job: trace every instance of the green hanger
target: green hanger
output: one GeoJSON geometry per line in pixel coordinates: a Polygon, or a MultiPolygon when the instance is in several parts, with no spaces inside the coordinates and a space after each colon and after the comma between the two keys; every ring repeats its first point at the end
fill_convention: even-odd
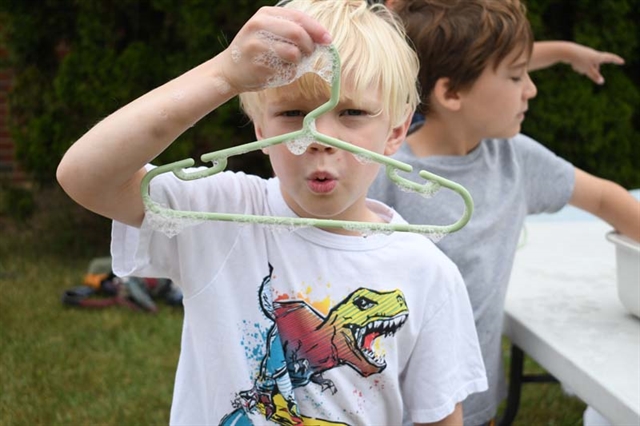
{"type": "Polygon", "coordinates": [[[331,97],[329,101],[307,114],[303,121],[303,126],[300,130],[222,150],[204,154],[200,157],[203,162],[212,162],[212,166],[203,170],[187,173],[183,169],[195,165],[194,159],[187,159],[160,166],[148,171],[142,180],[141,189],[145,211],[165,217],[192,220],[212,220],[293,227],[341,228],[347,230],[361,232],[365,234],[372,233],[410,232],[426,234],[442,235],[457,231],[466,225],[473,210],[473,202],[469,193],[463,186],[434,174],[421,170],[418,175],[430,182],[420,184],[399,176],[398,171],[409,172],[413,170],[412,166],[383,155],[367,150],[317,132],[313,124],[316,118],[334,108],[339,101],[341,68],[339,54],[334,46],[330,46],[329,50],[333,57],[331,97]],[[465,210],[461,218],[451,225],[432,225],[389,223],[378,223],[308,218],[266,216],[208,212],[181,211],[163,207],[151,199],[149,188],[151,179],[163,173],[172,172],[180,179],[185,181],[203,178],[219,173],[226,168],[228,157],[239,155],[300,138],[314,140],[330,146],[350,152],[358,157],[384,165],[388,177],[397,185],[405,190],[423,195],[431,195],[443,187],[453,190],[461,196],[465,205],[465,210]]]}

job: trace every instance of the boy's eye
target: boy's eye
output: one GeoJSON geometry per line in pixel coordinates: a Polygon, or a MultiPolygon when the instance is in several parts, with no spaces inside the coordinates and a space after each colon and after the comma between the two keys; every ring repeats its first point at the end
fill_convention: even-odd
{"type": "Polygon", "coordinates": [[[341,112],[341,115],[348,116],[359,116],[366,115],[366,112],[362,110],[356,109],[346,109],[341,112]]]}
{"type": "Polygon", "coordinates": [[[284,111],[280,113],[281,116],[290,117],[304,117],[305,113],[300,110],[291,110],[287,111],[284,111]]]}
{"type": "Polygon", "coordinates": [[[512,81],[517,83],[523,81],[523,80],[527,73],[523,71],[516,71],[518,72],[513,72],[510,77],[510,78],[512,81]]]}

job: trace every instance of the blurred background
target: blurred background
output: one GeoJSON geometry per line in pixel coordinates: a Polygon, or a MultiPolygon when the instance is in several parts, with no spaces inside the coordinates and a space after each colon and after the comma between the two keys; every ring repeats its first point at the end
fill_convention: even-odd
{"type": "MultiPolygon", "coordinates": [[[[0,0],[0,343],[0,425],[97,424],[130,425],[167,423],[182,320],[182,310],[162,305],[154,315],[121,307],[89,311],[64,307],[59,300],[64,290],[82,283],[91,259],[109,254],[110,222],[75,205],[58,187],[54,177],[57,164],[70,145],[97,122],[121,106],[223,50],[247,18],[260,7],[274,2],[255,0],[0,0]]],[[[527,0],[529,15],[537,40],[570,40],[601,50],[613,52],[625,58],[625,66],[606,65],[601,68],[607,83],[600,87],[563,64],[531,74],[539,93],[532,102],[522,130],[577,166],[629,188],[640,188],[640,26],[640,0],[527,0]]],[[[254,140],[253,128],[233,100],[209,115],[187,132],[159,158],[158,163],[178,160],[254,140]]],[[[562,392],[558,385],[537,385],[532,390],[524,389],[519,424],[581,424],[583,404],[562,392]]],[[[230,158],[229,168],[267,176],[271,173],[266,157],[255,153],[230,158]]],[[[528,359],[529,369],[540,369],[528,359]]]]}

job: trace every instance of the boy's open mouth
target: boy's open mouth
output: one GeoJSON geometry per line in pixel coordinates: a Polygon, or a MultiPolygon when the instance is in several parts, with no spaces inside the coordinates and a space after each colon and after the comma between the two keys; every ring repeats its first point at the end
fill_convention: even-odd
{"type": "Polygon", "coordinates": [[[307,178],[308,188],[313,192],[323,194],[331,192],[335,188],[337,184],[337,180],[330,174],[325,172],[316,172],[311,175],[307,178]]]}

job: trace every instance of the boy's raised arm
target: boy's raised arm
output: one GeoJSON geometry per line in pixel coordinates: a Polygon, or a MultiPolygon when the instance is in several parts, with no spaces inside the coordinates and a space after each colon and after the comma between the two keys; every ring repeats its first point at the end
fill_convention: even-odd
{"type": "Polygon", "coordinates": [[[608,52],[599,51],[577,43],[565,41],[541,41],[533,43],[534,45],[529,67],[530,72],[541,69],[560,63],[569,64],[575,72],[585,75],[597,84],[604,84],[604,78],[600,72],[600,65],[609,63],[619,65],[624,65],[624,59],[618,55],[608,52]]]}
{"type": "Polygon", "coordinates": [[[140,226],[144,213],[139,186],[145,172],[144,167],[172,143],[181,134],[210,112],[241,92],[263,89],[270,77],[283,70],[272,64],[280,64],[280,68],[294,66],[306,55],[313,51],[316,43],[326,44],[331,41],[330,36],[322,26],[299,11],[273,7],[263,7],[241,29],[228,47],[220,54],[126,105],[97,124],[69,148],[58,167],[57,179],[68,195],[81,205],[99,214],[133,226],[140,226]]]}
{"type": "Polygon", "coordinates": [[[599,178],[576,168],[575,173],[575,185],[570,204],[587,211],[601,218],[614,227],[616,231],[632,238],[640,243],[640,201],[636,200],[626,189],[614,182],[599,178]]]}

